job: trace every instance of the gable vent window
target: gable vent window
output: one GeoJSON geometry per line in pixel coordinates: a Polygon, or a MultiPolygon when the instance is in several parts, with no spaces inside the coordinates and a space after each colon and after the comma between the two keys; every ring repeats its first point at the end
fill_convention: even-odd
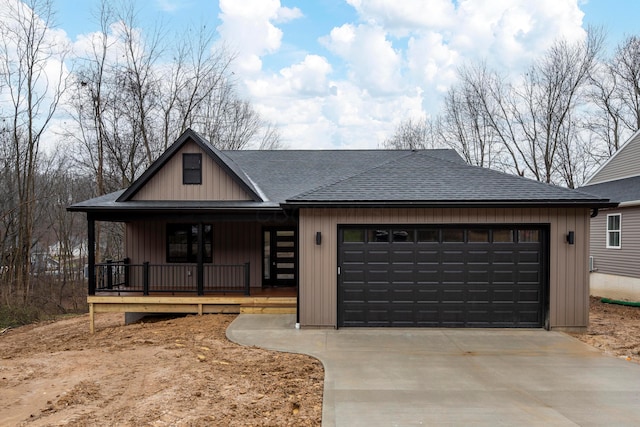
{"type": "Polygon", "coordinates": [[[606,247],[608,248],[621,249],[621,214],[611,214],[607,216],[607,236],[606,247]]]}
{"type": "Polygon", "coordinates": [[[188,185],[197,185],[202,184],[202,153],[183,153],[183,184],[188,185]]]}

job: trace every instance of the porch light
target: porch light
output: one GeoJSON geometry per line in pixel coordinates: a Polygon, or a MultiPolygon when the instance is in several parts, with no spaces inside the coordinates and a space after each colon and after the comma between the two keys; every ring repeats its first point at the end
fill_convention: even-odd
{"type": "Polygon", "coordinates": [[[315,239],[316,245],[321,245],[322,236],[320,231],[318,231],[317,233],[316,231],[315,239]]]}
{"type": "Polygon", "coordinates": [[[575,240],[574,231],[569,231],[567,235],[566,236],[566,240],[569,245],[573,245],[575,240]]]}

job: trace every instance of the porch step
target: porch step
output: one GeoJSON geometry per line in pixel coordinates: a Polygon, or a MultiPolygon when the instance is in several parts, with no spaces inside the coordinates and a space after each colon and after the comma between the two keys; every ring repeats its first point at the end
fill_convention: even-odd
{"type": "Polygon", "coordinates": [[[286,303],[248,303],[240,305],[240,313],[243,314],[296,314],[296,304],[286,303]]]}

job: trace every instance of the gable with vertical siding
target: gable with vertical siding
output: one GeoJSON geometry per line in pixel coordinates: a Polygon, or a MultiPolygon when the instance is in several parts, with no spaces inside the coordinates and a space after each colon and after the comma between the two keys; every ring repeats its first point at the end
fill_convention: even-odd
{"type": "Polygon", "coordinates": [[[138,201],[165,201],[170,200],[185,201],[189,200],[242,201],[253,200],[250,196],[219,165],[194,142],[188,142],[182,146],[165,165],[138,190],[132,199],[138,201]],[[202,153],[202,185],[183,185],[182,157],[183,153],[202,153]]]}
{"type": "Polygon", "coordinates": [[[584,185],[589,185],[627,178],[640,175],[640,131],[637,131],[584,185]]]}

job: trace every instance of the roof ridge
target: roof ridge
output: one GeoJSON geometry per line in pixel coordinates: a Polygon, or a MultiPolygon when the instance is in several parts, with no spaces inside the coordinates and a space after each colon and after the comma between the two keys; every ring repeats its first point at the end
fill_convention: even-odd
{"type": "Polygon", "coordinates": [[[389,164],[408,157],[416,153],[416,150],[408,150],[405,154],[399,157],[391,159],[386,160],[370,168],[367,168],[351,175],[344,177],[330,183],[322,185],[292,196],[288,199],[294,199],[299,197],[303,197],[314,192],[327,188],[354,178],[361,175],[389,164]]]}

